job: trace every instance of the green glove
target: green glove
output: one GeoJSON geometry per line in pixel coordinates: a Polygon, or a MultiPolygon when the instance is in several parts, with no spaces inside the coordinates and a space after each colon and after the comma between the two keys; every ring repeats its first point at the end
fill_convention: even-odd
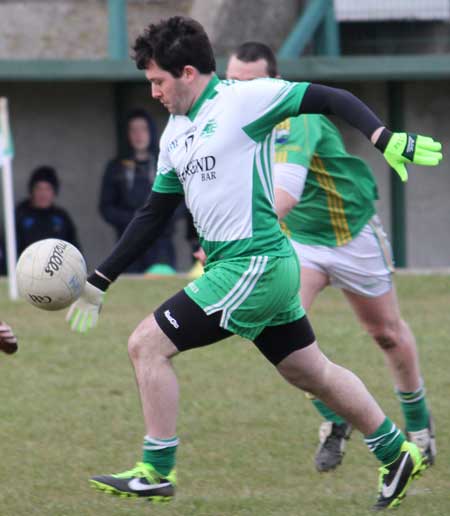
{"type": "Polygon", "coordinates": [[[392,133],[387,145],[383,153],[385,158],[388,163],[398,174],[403,182],[408,180],[408,174],[405,164],[410,163],[427,166],[437,166],[442,159],[441,144],[429,137],[417,135],[409,133],[392,133]]]}

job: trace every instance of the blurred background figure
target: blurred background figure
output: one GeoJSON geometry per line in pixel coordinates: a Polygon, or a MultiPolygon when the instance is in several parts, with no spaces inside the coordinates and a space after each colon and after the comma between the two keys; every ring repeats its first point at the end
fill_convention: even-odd
{"type": "Polygon", "coordinates": [[[0,240],[0,276],[2,276],[6,274],[6,257],[4,247],[4,237],[5,236],[1,235],[0,240]]]}
{"type": "Polygon", "coordinates": [[[33,171],[30,177],[28,187],[30,195],[16,206],[16,227],[18,256],[29,245],[39,240],[47,238],[56,238],[64,240],[72,244],[81,250],[75,225],[67,211],[55,204],[55,200],[59,190],[59,180],[55,169],[49,166],[40,166],[33,171]]]}
{"type": "Polygon", "coordinates": [[[17,339],[12,330],[10,326],[0,320],[0,350],[7,354],[12,354],[16,352],[18,348],[17,339]]]}
{"type": "MultiPolygon", "coordinates": [[[[103,219],[115,229],[118,240],[136,212],[145,202],[151,190],[156,174],[158,147],[158,139],[155,124],[146,111],[142,110],[135,110],[128,114],[126,122],[127,148],[124,156],[116,158],[109,162],[104,173],[101,190],[99,208],[103,219]]],[[[135,273],[150,272],[161,274],[175,273],[175,251],[172,239],[174,231],[174,218],[167,225],[163,234],[145,253],[128,268],[127,272],[135,273]]]]}
{"type": "Polygon", "coordinates": [[[187,277],[192,280],[192,279],[196,279],[202,275],[204,271],[204,267],[206,260],[206,255],[200,245],[197,232],[195,228],[192,216],[186,207],[185,215],[186,221],[186,239],[191,249],[192,253],[192,264],[187,274],[187,277]]]}

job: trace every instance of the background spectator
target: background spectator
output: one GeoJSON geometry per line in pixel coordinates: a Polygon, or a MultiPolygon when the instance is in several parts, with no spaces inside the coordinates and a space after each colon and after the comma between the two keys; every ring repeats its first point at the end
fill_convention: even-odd
{"type": "Polygon", "coordinates": [[[29,197],[20,202],[16,208],[16,226],[18,255],[29,245],[39,240],[47,238],[55,238],[62,239],[74,245],[81,250],[77,237],[75,226],[68,212],[54,203],[59,190],[59,181],[55,169],[49,166],[42,166],[35,169],[32,173],[29,180],[29,197]]]}
{"type": "MultiPolygon", "coordinates": [[[[156,164],[158,149],[158,140],[155,125],[149,115],[143,110],[135,110],[128,115],[126,123],[127,143],[127,149],[125,156],[114,159],[108,163],[102,181],[99,209],[104,220],[114,227],[118,240],[134,215],[137,209],[143,205],[151,190],[156,174],[156,164]]],[[[174,230],[174,219],[167,224],[163,234],[145,253],[128,268],[127,272],[139,273],[147,271],[151,265],[164,264],[167,272],[175,272],[175,253],[172,237],[174,230]]],[[[161,272],[165,269],[158,268],[161,272]]]]}

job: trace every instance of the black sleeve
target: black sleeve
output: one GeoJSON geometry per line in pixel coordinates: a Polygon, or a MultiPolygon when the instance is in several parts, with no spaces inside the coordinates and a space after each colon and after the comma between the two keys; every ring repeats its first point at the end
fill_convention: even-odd
{"type": "Polygon", "coordinates": [[[360,130],[369,139],[375,130],[384,125],[380,119],[359,99],[351,93],[345,90],[330,87],[318,84],[310,84],[306,91],[299,109],[299,114],[315,113],[329,115],[329,114],[336,115],[354,127],[360,130]]]}
{"type": "Polygon", "coordinates": [[[113,282],[143,251],[145,251],[161,233],[165,225],[183,198],[182,194],[163,194],[152,191],[145,204],[138,210],[110,255],[97,269],[100,272],[113,282]]]}

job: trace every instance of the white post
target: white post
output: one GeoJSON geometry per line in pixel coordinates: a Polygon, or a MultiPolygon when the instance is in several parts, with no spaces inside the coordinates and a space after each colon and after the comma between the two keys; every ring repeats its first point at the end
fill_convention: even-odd
{"type": "Polygon", "coordinates": [[[18,293],[16,277],[16,269],[17,251],[16,242],[14,201],[12,175],[12,141],[9,128],[8,111],[8,104],[6,98],[0,98],[0,165],[2,169],[2,182],[5,228],[6,243],[7,271],[9,282],[9,293],[10,299],[15,300],[18,298],[18,293]]]}

